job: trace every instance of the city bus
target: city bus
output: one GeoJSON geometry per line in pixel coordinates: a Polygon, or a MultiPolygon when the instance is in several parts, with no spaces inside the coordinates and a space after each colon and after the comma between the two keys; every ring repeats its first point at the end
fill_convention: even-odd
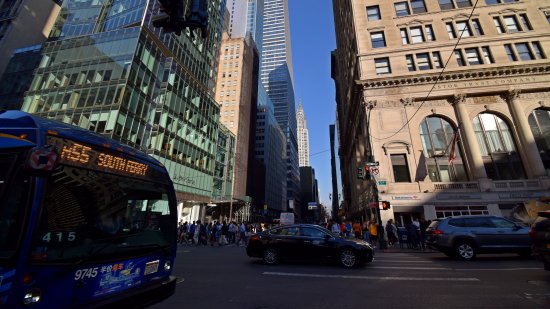
{"type": "Polygon", "coordinates": [[[173,184],[164,166],[149,156],[132,148],[93,132],[55,121],[45,119],[19,111],[0,111],[0,308],[92,308],[126,304],[129,308],[142,307],[167,298],[174,293],[176,282],[172,269],[177,249],[176,236],[177,219],[176,200],[173,184]]]}

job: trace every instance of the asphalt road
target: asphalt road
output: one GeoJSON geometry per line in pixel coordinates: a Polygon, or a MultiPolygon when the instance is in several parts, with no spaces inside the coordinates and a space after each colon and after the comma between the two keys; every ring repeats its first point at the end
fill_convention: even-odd
{"type": "Polygon", "coordinates": [[[411,250],[376,252],[375,261],[365,267],[354,269],[346,269],[330,264],[318,264],[294,263],[271,266],[265,265],[258,259],[248,258],[244,247],[206,247],[180,246],[174,271],[179,281],[174,296],[150,308],[213,308],[217,309],[236,308],[250,309],[269,308],[441,308],[550,308],[550,272],[543,270],[541,262],[512,255],[479,255],[476,261],[469,262],[456,261],[436,252],[427,253],[411,250]]]}

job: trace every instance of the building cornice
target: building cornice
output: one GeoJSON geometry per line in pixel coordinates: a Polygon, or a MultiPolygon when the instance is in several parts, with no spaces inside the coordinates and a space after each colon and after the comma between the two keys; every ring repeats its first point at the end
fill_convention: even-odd
{"type": "Polygon", "coordinates": [[[446,82],[472,80],[500,77],[514,77],[537,74],[550,73],[550,64],[525,65],[520,67],[516,66],[480,69],[476,70],[445,72],[440,76],[438,72],[413,76],[397,77],[357,80],[356,84],[361,85],[364,90],[373,89],[392,88],[398,86],[407,86],[432,84],[439,80],[439,82],[446,82]]]}

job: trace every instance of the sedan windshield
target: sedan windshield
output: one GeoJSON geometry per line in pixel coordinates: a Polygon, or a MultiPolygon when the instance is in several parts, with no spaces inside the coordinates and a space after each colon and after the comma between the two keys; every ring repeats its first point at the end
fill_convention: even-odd
{"type": "Polygon", "coordinates": [[[65,166],[61,166],[48,180],[39,227],[34,236],[31,259],[35,262],[70,262],[101,258],[129,256],[145,250],[154,250],[168,246],[175,240],[175,220],[170,211],[168,196],[168,189],[167,185],[146,182],[116,175],[65,166]]]}
{"type": "Polygon", "coordinates": [[[14,257],[19,243],[21,239],[21,234],[24,230],[24,215],[28,205],[30,184],[30,179],[21,168],[24,156],[26,152],[23,148],[18,150],[1,150],[0,153],[0,259],[8,259],[14,257]]]}

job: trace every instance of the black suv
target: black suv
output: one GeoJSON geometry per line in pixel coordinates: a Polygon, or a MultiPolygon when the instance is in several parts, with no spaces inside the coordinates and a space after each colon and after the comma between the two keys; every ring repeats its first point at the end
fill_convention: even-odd
{"type": "Polygon", "coordinates": [[[528,234],[528,228],[519,224],[501,217],[485,215],[483,216],[462,216],[437,219],[430,224],[426,231],[426,242],[428,247],[438,250],[451,257],[456,257],[466,260],[471,260],[475,258],[478,253],[517,253],[523,256],[529,256],[531,253],[531,240],[528,234]]]}
{"type": "Polygon", "coordinates": [[[546,211],[542,212],[539,212],[539,217],[548,218],[541,221],[539,221],[533,224],[529,232],[534,244],[533,245],[535,253],[539,258],[543,260],[545,269],[550,271],[550,211],[546,211]]]}

